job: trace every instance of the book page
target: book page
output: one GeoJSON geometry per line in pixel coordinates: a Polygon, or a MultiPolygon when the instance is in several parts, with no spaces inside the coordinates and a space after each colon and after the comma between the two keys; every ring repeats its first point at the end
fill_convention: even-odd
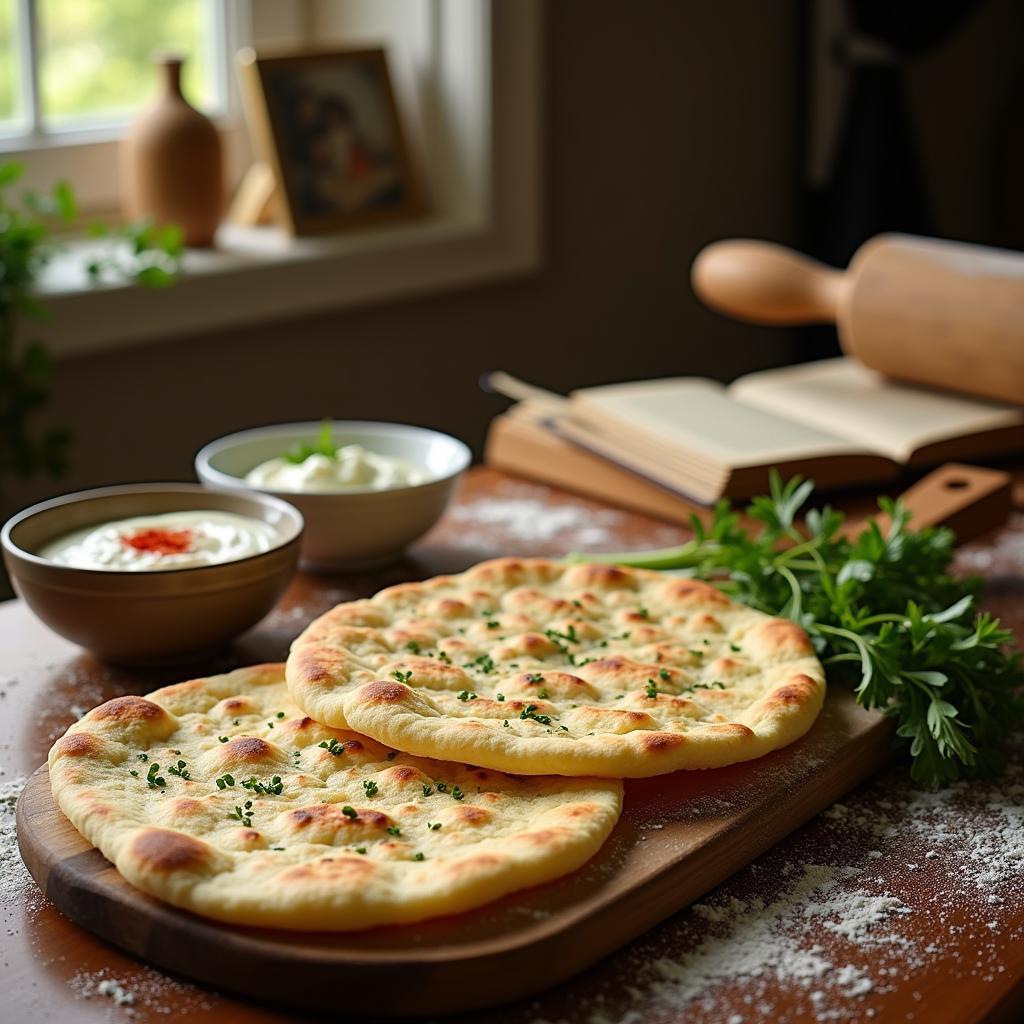
{"type": "Polygon", "coordinates": [[[737,380],[729,387],[729,394],[742,403],[766,412],[782,415],[809,425],[825,428],[903,464],[910,461],[915,451],[931,443],[1024,424],[1024,410],[1018,407],[891,382],[874,371],[843,357],[750,374],[737,380]]]}
{"type": "Polygon", "coordinates": [[[865,453],[865,447],[838,435],[775,413],[737,402],[716,382],[694,378],[673,378],[589,388],[570,394],[568,414],[603,430],[615,430],[621,443],[628,444],[630,431],[643,435],[649,441],[729,468],[771,465],[778,462],[811,457],[865,453]]]}

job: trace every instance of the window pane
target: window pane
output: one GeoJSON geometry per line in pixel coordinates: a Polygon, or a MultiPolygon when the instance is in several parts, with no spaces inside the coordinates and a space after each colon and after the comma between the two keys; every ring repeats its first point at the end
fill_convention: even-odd
{"type": "Polygon", "coordinates": [[[213,20],[208,5],[217,0],[37,0],[41,57],[40,80],[42,115],[48,124],[72,124],[90,120],[100,121],[125,116],[150,101],[158,93],[159,79],[152,57],[160,51],[173,51],[187,57],[184,73],[184,91],[191,103],[208,109],[216,104],[215,70],[211,67],[209,37],[213,20]]]}
{"type": "Polygon", "coordinates": [[[16,125],[18,111],[17,106],[19,66],[16,48],[16,21],[15,0],[0,0],[0,131],[9,130],[16,125]]]}

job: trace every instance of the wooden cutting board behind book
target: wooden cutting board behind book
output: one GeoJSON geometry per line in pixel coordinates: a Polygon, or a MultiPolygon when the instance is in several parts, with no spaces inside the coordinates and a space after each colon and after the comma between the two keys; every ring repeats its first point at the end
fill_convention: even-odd
{"type": "MultiPolygon", "coordinates": [[[[541,990],[587,966],[709,890],[869,776],[891,756],[891,721],[857,706],[848,687],[830,686],[824,709],[810,732],[797,743],[751,762],[711,771],[692,771],[628,782],[623,816],[607,843],[588,865],[564,879],[517,893],[472,912],[412,925],[335,936],[228,926],[166,905],[133,888],[72,826],[54,805],[45,765],[33,775],[17,805],[17,839],[27,866],[44,892],[71,920],[149,962],[191,978],[256,999],[329,1012],[397,1017],[486,1007],[541,990]]],[[[1004,473],[948,466],[904,495],[921,523],[958,521],[963,539],[1004,520],[1009,506],[1009,479],[1004,473]]]]}
{"type": "Polygon", "coordinates": [[[725,240],[706,247],[695,260],[691,276],[695,292],[712,308],[749,322],[784,325],[836,322],[843,350],[865,365],[896,379],[1024,405],[1024,254],[957,242],[892,234],[873,237],[859,248],[846,271],[835,269],[780,246],[753,240],[725,240]]]}
{"type": "MultiPolygon", "coordinates": [[[[583,451],[602,458],[675,495],[706,506],[723,496],[742,499],[767,490],[771,470],[811,477],[822,490],[895,480],[906,467],[925,467],[945,461],[988,458],[1024,450],[1024,408],[893,383],[849,359],[835,359],[749,374],[726,387],[712,380],[685,377],[607,385],[575,391],[567,398],[536,390],[518,420],[532,420],[534,448],[540,442],[536,430],[546,430],[583,451]]],[[[523,437],[529,428],[520,423],[502,425],[488,445],[488,458],[511,445],[497,435],[523,437]]],[[[527,467],[499,457],[495,464],[530,475],[527,467]]]]}

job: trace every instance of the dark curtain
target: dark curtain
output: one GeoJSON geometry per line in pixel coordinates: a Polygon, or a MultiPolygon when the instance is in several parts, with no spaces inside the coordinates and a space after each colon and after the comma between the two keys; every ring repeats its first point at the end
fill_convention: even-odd
{"type": "MultiPolygon", "coordinates": [[[[909,114],[903,79],[904,63],[942,44],[960,25],[980,0],[847,0],[849,31],[831,42],[831,58],[841,63],[847,76],[847,92],[835,154],[828,178],[820,187],[805,186],[802,205],[803,215],[802,245],[809,253],[829,263],[844,267],[861,243],[884,230],[924,234],[932,233],[927,205],[925,183],[916,148],[914,127],[909,114]]],[[[807,332],[806,357],[826,355],[835,349],[834,334],[816,330],[807,332]]],[[[813,64],[804,60],[805,89],[814,89],[813,64]]],[[[805,7],[805,20],[814,17],[813,1],[805,7]]],[[[811,37],[805,23],[805,39],[811,37]]]]}

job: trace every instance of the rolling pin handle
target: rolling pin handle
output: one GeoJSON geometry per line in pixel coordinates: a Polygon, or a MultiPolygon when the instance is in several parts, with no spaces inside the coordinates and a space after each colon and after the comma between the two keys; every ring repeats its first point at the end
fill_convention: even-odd
{"type": "Polygon", "coordinates": [[[735,318],[758,324],[787,325],[834,322],[842,295],[847,285],[847,274],[785,247],[764,241],[735,239],[719,241],[706,246],[695,259],[691,272],[691,282],[696,294],[710,307],[735,318]]]}

